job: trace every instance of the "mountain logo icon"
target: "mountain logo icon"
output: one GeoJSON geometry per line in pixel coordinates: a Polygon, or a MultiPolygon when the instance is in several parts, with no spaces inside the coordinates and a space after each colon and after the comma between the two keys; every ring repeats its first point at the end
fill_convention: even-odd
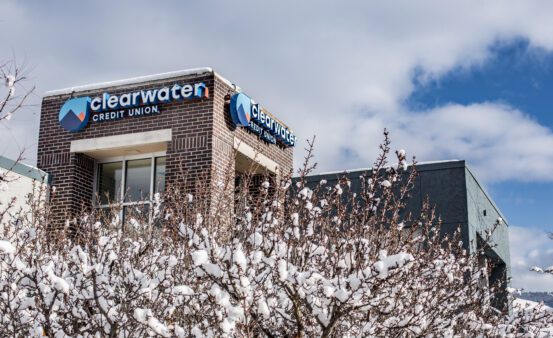
{"type": "Polygon", "coordinates": [[[235,125],[248,126],[251,119],[251,115],[252,103],[250,98],[246,95],[242,93],[235,93],[231,98],[230,109],[231,117],[235,125]]]}
{"type": "Polygon", "coordinates": [[[90,97],[81,97],[77,98],[72,98],[67,100],[63,105],[60,110],[59,115],[59,122],[62,127],[67,130],[71,132],[77,132],[83,129],[87,124],[89,119],[90,109],[90,104],[91,100],[90,97]]]}

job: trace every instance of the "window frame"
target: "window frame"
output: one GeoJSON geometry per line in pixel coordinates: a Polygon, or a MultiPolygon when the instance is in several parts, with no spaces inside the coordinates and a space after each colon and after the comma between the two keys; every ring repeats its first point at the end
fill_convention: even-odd
{"type": "Polygon", "coordinates": [[[97,209],[104,209],[114,205],[122,207],[119,216],[122,223],[126,222],[124,213],[125,207],[129,207],[149,204],[150,210],[151,209],[155,193],[156,165],[156,159],[158,158],[167,156],[166,151],[139,154],[116,156],[103,158],[95,161],[94,176],[93,203],[97,209]],[[126,202],[125,199],[127,180],[126,181],[127,171],[127,161],[136,160],[141,160],[150,159],[150,177],[148,198],[141,201],[132,201],[126,202]],[[122,162],[122,171],[120,187],[120,196],[118,196],[117,201],[111,201],[111,204],[100,204],[99,179],[99,168],[101,164],[110,163],[114,163],[116,162],[122,162]]]}

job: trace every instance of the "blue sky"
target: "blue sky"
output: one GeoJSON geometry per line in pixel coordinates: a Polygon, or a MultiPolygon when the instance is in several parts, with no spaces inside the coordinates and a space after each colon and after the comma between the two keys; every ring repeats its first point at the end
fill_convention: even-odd
{"type": "MultiPolygon", "coordinates": [[[[509,41],[505,41],[488,46],[491,54],[487,61],[467,67],[456,67],[437,79],[420,81],[414,76],[415,89],[403,103],[414,113],[452,104],[468,105],[486,102],[496,102],[524,112],[531,119],[549,129],[553,129],[553,61],[553,53],[542,48],[532,46],[528,40],[515,38],[509,41]]],[[[543,232],[553,232],[553,183],[549,180],[530,180],[514,178],[495,182],[483,182],[487,190],[508,220],[512,228],[510,232],[512,265],[514,276],[514,286],[534,290],[551,290],[551,278],[541,278],[526,272],[528,265],[550,264],[552,256],[551,241],[544,238],[543,232]]],[[[532,162],[526,164],[528,169],[532,171],[532,162]]],[[[536,147],[543,146],[537,143],[536,147]]]]}
{"type": "MultiPolygon", "coordinates": [[[[413,111],[430,109],[453,103],[465,105],[486,102],[497,102],[508,105],[525,112],[532,118],[548,128],[553,129],[553,54],[540,48],[531,47],[528,41],[523,39],[516,39],[512,41],[499,43],[489,47],[492,54],[485,62],[466,68],[457,67],[438,79],[422,83],[415,78],[416,88],[404,103],[413,111]]],[[[549,206],[553,205],[553,183],[548,181],[532,182],[521,182],[517,179],[488,184],[486,188],[512,225],[529,226],[553,232],[553,209],[549,206]]],[[[532,170],[529,162],[527,170],[532,170]]]]}
{"type": "Polygon", "coordinates": [[[489,47],[491,55],[485,62],[466,68],[456,68],[448,72],[438,79],[427,83],[422,83],[415,78],[412,80],[418,85],[405,103],[413,109],[426,109],[452,102],[463,104],[468,104],[476,102],[495,101],[508,104],[526,112],[542,124],[553,127],[553,97],[550,92],[553,87],[553,54],[543,49],[530,46],[528,41],[523,39],[516,39],[512,41],[497,43],[489,47]]]}
{"type": "Polygon", "coordinates": [[[506,3],[502,0],[446,2],[442,0],[347,1],[319,0],[264,2],[249,0],[228,1],[214,0],[189,3],[168,0],[162,3],[143,0],[47,1],[2,0],[0,4],[0,62],[14,58],[25,67],[29,76],[19,93],[32,86],[37,86],[29,106],[9,121],[0,123],[0,154],[14,158],[22,150],[28,162],[35,162],[41,99],[44,91],[176,70],[208,66],[232,81],[294,129],[300,140],[295,152],[295,164],[301,163],[305,139],[317,134],[316,155],[320,171],[340,170],[370,166],[375,158],[384,128],[390,129],[394,148],[402,148],[421,161],[465,159],[480,182],[484,184],[511,224],[511,251],[514,286],[537,290],[553,290],[553,276],[543,277],[528,272],[528,265],[553,265],[553,241],[546,238],[546,231],[553,231],[553,113],[553,28],[553,1],[531,0],[506,3]]]}

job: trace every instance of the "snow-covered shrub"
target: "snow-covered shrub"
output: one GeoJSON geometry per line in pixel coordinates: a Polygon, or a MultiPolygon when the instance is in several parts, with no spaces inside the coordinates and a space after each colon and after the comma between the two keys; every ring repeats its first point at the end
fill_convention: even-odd
{"type": "Polygon", "coordinates": [[[21,69],[17,68],[13,62],[0,63],[0,121],[3,120],[9,121],[13,115],[22,105],[25,100],[32,90],[27,92],[21,99],[16,96],[16,84],[25,78],[21,75],[21,69]]]}
{"type": "Polygon", "coordinates": [[[3,336],[100,337],[219,337],[223,336],[250,337],[258,336],[279,337],[352,337],[417,336],[440,337],[537,336],[546,334],[539,330],[552,324],[552,314],[542,309],[518,309],[503,314],[490,305],[490,289],[480,283],[487,271],[478,265],[478,255],[465,252],[457,234],[442,237],[431,207],[427,204],[418,220],[401,216],[416,174],[414,170],[406,171],[405,151],[397,151],[398,165],[388,166],[389,143],[387,135],[371,175],[364,177],[361,191],[354,195],[345,177],[334,187],[322,182],[315,187],[306,186],[304,178],[310,171],[311,150],[297,180],[283,173],[279,181],[269,177],[253,192],[249,183],[237,196],[228,193],[235,171],[228,172],[228,177],[193,192],[176,183],[153,201],[152,215],[124,223],[94,209],[67,224],[66,228],[58,231],[49,220],[48,206],[42,206],[16,224],[3,216],[0,243],[0,331],[3,336]]]}
{"type": "MultiPolygon", "coordinates": [[[[553,265],[546,267],[531,266],[530,270],[538,273],[547,274],[552,274],[553,276],[553,265]]],[[[553,233],[549,233],[549,237],[552,241],[553,239],[553,233]]]]}

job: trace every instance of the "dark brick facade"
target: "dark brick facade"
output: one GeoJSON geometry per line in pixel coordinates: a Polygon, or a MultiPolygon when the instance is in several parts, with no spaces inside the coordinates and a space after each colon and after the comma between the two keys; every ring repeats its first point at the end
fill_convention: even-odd
{"type": "Polygon", "coordinates": [[[265,143],[255,135],[242,128],[237,128],[232,124],[224,96],[232,93],[233,88],[213,72],[201,74],[177,76],[146,82],[79,91],[72,94],[52,95],[43,98],[40,125],[38,151],[38,167],[50,175],[52,185],[56,189],[52,199],[52,216],[61,222],[69,216],[78,214],[82,208],[89,208],[93,202],[95,159],[83,154],[70,152],[71,141],[116,135],[167,129],[172,129],[172,141],[167,143],[166,168],[166,180],[170,183],[183,169],[189,177],[203,177],[210,181],[216,173],[228,168],[229,158],[233,155],[234,136],[277,163],[283,172],[292,170],[293,150],[279,145],[265,143]],[[143,89],[151,89],[193,82],[204,82],[209,90],[209,97],[188,101],[175,101],[168,103],[160,103],[161,114],[137,117],[129,117],[107,122],[89,122],[87,126],[79,132],[71,133],[62,128],[58,121],[58,115],[61,107],[66,100],[72,97],[91,96],[101,96],[104,91],[116,95],[143,89]]]}

